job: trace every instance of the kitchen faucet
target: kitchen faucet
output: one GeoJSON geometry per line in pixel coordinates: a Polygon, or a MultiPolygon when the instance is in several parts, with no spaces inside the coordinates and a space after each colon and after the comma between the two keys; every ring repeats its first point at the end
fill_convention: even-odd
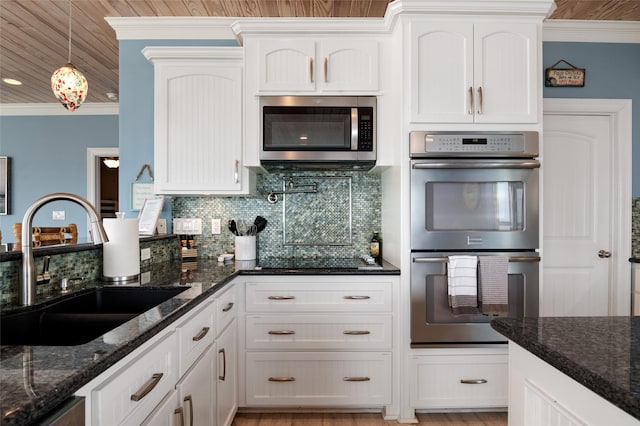
{"type": "Polygon", "coordinates": [[[67,193],[53,193],[44,196],[34,202],[27,208],[22,221],[22,280],[20,290],[20,303],[23,305],[33,305],[36,295],[36,277],[33,254],[32,229],[33,218],[36,212],[43,206],[49,202],[63,200],[71,201],[83,207],[89,216],[91,223],[91,233],[94,244],[99,244],[109,241],[98,214],[94,207],[85,199],[76,195],[67,193]]]}

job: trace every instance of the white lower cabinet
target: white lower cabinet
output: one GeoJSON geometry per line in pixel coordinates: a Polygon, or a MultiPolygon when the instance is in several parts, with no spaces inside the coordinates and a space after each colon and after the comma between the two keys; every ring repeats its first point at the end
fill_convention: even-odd
{"type": "Polygon", "coordinates": [[[247,401],[248,405],[263,406],[363,406],[371,407],[387,405],[391,402],[391,367],[392,357],[390,352],[369,353],[337,352],[249,352],[247,356],[247,401]]]}
{"type": "Polygon", "coordinates": [[[129,425],[211,425],[226,426],[231,424],[237,408],[237,316],[236,291],[231,282],[226,289],[204,301],[178,321],[171,325],[76,392],[77,396],[86,397],[85,422],[94,426],[129,425]]]}
{"type": "Polygon", "coordinates": [[[237,389],[237,323],[235,318],[220,335],[216,339],[217,371],[216,383],[217,421],[217,426],[227,426],[232,424],[238,406],[237,389]]]}
{"type": "Polygon", "coordinates": [[[240,348],[244,365],[243,402],[249,407],[336,407],[385,408],[394,403],[394,353],[397,349],[396,338],[398,334],[394,330],[399,280],[397,276],[254,276],[245,278],[243,327],[240,348]]]}
{"type": "Polygon", "coordinates": [[[483,408],[503,408],[507,406],[508,396],[508,356],[506,348],[448,349],[430,349],[418,350],[410,358],[411,404],[413,409],[460,409],[483,408]]]}
{"type": "Polygon", "coordinates": [[[596,425],[637,426],[640,422],[622,410],[576,381],[518,345],[510,341],[509,346],[509,426],[527,425],[532,426],[596,425]]]}
{"type": "Polygon", "coordinates": [[[170,332],[142,352],[130,358],[116,369],[106,376],[104,380],[85,393],[80,390],[78,394],[89,399],[88,407],[87,424],[112,426],[116,424],[139,425],[173,389],[177,380],[177,340],[175,332],[170,332]]]}

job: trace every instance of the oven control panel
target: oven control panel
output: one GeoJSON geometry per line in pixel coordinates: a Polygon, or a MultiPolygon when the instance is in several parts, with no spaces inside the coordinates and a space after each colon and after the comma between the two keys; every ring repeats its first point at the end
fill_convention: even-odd
{"type": "Polygon", "coordinates": [[[534,157],[538,155],[538,132],[502,132],[498,133],[458,132],[431,132],[415,131],[410,133],[410,152],[412,157],[445,156],[487,156],[534,157]]]}

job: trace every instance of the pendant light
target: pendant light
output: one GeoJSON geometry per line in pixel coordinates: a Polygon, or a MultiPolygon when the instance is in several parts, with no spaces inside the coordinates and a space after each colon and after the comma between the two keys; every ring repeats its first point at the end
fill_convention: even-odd
{"type": "Polygon", "coordinates": [[[69,0],[69,17],[68,40],[68,62],[53,73],[51,77],[51,87],[54,94],[58,100],[67,110],[72,111],[76,110],[86,99],[88,92],[88,83],[85,77],[71,62],[71,0],[69,0]]]}

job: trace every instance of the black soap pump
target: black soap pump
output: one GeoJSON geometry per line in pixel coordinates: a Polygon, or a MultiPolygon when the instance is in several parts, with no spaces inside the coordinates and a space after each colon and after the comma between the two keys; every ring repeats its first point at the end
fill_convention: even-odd
{"type": "Polygon", "coordinates": [[[375,262],[380,265],[382,265],[382,239],[379,234],[379,232],[374,232],[373,236],[370,243],[370,256],[374,258],[375,262]]]}

